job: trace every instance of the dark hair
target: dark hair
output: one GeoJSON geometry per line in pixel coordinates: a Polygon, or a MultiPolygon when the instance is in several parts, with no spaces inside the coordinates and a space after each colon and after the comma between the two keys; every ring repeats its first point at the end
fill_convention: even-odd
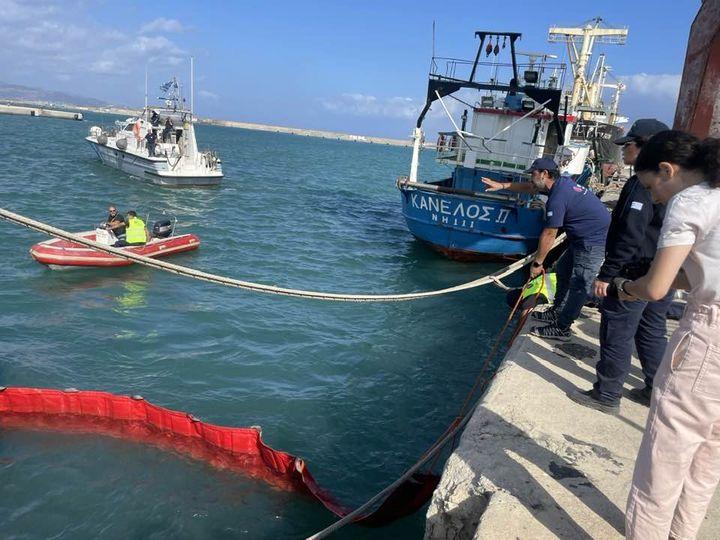
{"type": "Polygon", "coordinates": [[[642,148],[648,141],[650,137],[640,136],[639,137],[635,137],[631,142],[633,142],[638,148],[642,148]]]}
{"type": "Polygon", "coordinates": [[[720,139],[710,138],[702,140],[691,134],[677,130],[667,130],[654,135],[642,148],[635,163],[634,167],[637,172],[648,171],[658,171],[660,162],[667,162],[672,163],[686,170],[701,171],[712,187],[720,187],[720,139]]]}
{"type": "Polygon", "coordinates": [[[134,210],[130,210],[126,212],[127,216],[137,217],[137,215],[135,211],[134,210]]]}
{"type": "Polygon", "coordinates": [[[558,179],[560,175],[559,170],[542,169],[550,176],[550,178],[554,180],[558,179]]]}

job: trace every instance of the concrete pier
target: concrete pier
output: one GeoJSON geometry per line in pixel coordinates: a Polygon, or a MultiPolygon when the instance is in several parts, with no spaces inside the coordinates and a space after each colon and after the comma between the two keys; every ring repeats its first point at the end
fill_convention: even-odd
{"type": "MultiPolygon", "coordinates": [[[[508,353],[494,381],[466,428],[457,448],[448,461],[427,513],[426,539],[564,538],[571,539],[618,539],[624,537],[624,511],[636,455],[645,425],[648,409],[623,398],[620,416],[612,416],[574,404],[565,394],[575,388],[588,389],[594,380],[598,349],[599,312],[585,309],[575,326],[575,336],[571,342],[555,344],[528,336],[529,322],[508,353]]],[[[720,538],[720,496],[715,496],[699,538],[708,539],[720,538]]],[[[642,374],[635,358],[626,388],[642,386],[642,374]]]]}
{"type": "Polygon", "coordinates": [[[83,121],[83,114],[78,112],[66,111],[42,108],[0,104],[0,114],[22,115],[29,116],[40,116],[64,119],[76,120],[83,121]]]}

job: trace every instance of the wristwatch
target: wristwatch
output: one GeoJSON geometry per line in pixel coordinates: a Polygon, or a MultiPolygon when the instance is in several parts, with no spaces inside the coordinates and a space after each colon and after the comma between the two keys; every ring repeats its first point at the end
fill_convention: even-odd
{"type": "Polygon", "coordinates": [[[543,266],[543,264],[537,261],[533,261],[531,264],[533,265],[531,266],[538,268],[543,266]]]}
{"type": "Polygon", "coordinates": [[[619,287],[622,293],[626,294],[624,295],[632,296],[632,293],[629,293],[626,289],[626,284],[632,280],[626,279],[620,283],[620,287],[619,287]]]}

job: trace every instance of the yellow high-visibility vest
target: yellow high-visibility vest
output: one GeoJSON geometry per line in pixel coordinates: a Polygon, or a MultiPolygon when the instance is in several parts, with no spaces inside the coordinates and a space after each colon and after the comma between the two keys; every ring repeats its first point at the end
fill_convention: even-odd
{"type": "Polygon", "coordinates": [[[128,225],[126,229],[126,243],[145,243],[147,240],[145,230],[145,223],[140,218],[134,217],[130,217],[128,220],[128,225]]]}
{"type": "Polygon", "coordinates": [[[538,294],[544,295],[549,302],[553,302],[556,288],[557,280],[556,274],[554,273],[548,273],[542,274],[533,279],[523,290],[521,295],[523,299],[538,294]]]}

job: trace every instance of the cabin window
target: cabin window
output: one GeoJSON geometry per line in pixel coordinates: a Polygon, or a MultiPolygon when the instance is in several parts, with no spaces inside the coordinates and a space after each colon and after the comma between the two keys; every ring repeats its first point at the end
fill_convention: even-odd
{"type": "Polygon", "coordinates": [[[128,131],[132,131],[134,126],[134,124],[127,124],[129,125],[125,126],[124,130],[128,131]]]}

